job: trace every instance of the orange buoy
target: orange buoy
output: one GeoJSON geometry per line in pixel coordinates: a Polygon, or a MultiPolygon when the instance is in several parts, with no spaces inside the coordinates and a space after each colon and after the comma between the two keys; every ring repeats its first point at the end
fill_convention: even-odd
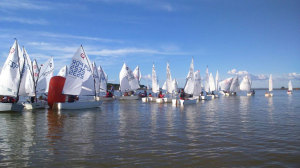
{"type": "Polygon", "coordinates": [[[63,95],[62,92],[66,78],[59,76],[56,76],[52,77],[49,83],[48,98],[48,104],[51,109],[53,105],[56,102],[65,102],[66,96],[67,95],[63,95]]]}

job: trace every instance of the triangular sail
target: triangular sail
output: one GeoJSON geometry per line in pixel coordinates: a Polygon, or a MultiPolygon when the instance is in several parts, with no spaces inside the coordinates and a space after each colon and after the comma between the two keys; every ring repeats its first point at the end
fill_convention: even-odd
{"type": "Polygon", "coordinates": [[[32,63],[28,54],[24,47],[23,48],[24,66],[23,72],[23,76],[21,81],[19,95],[24,96],[35,96],[35,86],[33,74],[33,68],[32,63]]]}
{"type": "Polygon", "coordinates": [[[49,59],[43,64],[41,64],[39,74],[39,78],[37,82],[37,86],[36,89],[37,93],[47,93],[49,88],[49,84],[50,80],[53,75],[54,70],[54,66],[53,57],[52,57],[49,59]]]}
{"type": "Polygon", "coordinates": [[[234,77],[230,87],[230,92],[235,92],[239,91],[239,83],[237,75],[235,78],[234,77]]]}
{"type": "Polygon", "coordinates": [[[233,80],[233,78],[228,78],[224,80],[219,83],[220,89],[223,91],[229,91],[230,89],[231,84],[233,80]]]}
{"type": "Polygon", "coordinates": [[[240,89],[241,91],[245,91],[249,92],[251,90],[251,86],[250,81],[247,75],[245,76],[244,76],[242,80],[240,85],[240,89]]]}
{"type": "Polygon", "coordinates": [[[200,96],[200,95],[202,91],[201,82],[200,70],[199,70],[195,72],[194,75],[194,81],[195,79],[194,85],[195,83],[194,87],[194,90],[193,95],[196,96],[200,96]]]}
{"type": "Polygon", "coordinates": [[[167,82],[165,81],[162,87],[162,90],[167,90],[167,82]]]}
{"type": "Polygon", "coordinates": [[[137,80],[134,76],[133,73],[129,67],[124,63],[119,75],[120,81],[120,86],[121,92],[129,91],[133,90],[137,90],[139,87],[138,81],[137,80]]]}
{"type": "Polygon", "coordinates": [[[217,90],[215,88],[215,83],[212,73],[210,73],[209,80],[209,84],[210,92],[217,90]]]}
{"type": "Polygon", "coordinates": [[[152,72],[152,92],[154,93],[158,93],[159,91],[159,86],[157,78],[154,64],[153,63],[152,72]]]}
{"type": "Polygon", "coordinates": [[[188,94],[193,94],[194,90],[194,66],[193,59],[192,59],[189,70],[188,74],[186,78],[186,83],[184,88],[184,92],[188,94]]]}
{"type": "Polygon", "coordinates": [[[218,93],[219,90],[219,74],[217,69],[215,80],[215,88],[218,93]]]}
{"type": "Polygon", "coordinates": [[[66,66],[62,67],[57,75],[58,76],[66,77],[68,72],[68,68],[69,67],[66,66]]]}
{"type": "Polygon", "coordinates": [[[91,63],[84,51],[82,45],[76,52],[72,58],[72,61],[69,67],[69,69],[64,86],[63,90],[63,94],[72,95],[79,95],[81,91],[83,82],[84,82],[89,79],[92,74],[91,63]]]}
{"type": "Polygon", "coordinates": [[[178,89],[178,83],[176,79],[173,79],[173,92],[177,93],[178,89]]]}
{"type": "Polygon", "coordinates": [[[208,92],[206,93],[210,92],[209,78],[209,74],[208,67],[206,69],[206,75],[204,88],[205,92],[208,92]]]}
{"type": "Polygon", "coordinates": [[[166,85],[166,89],[167,93],[172,93],[173,92],[173,88],[172,83],[173,82],[172,79],[170,70],[169,63],[167,63],[166,73],[167,73],[166,85]]]}
{"type": "Polygon", "coordinates": [[[134,77],[137,79],[139,84],[140,84],[141,76],[142,78],[141,73],[138,65],[134,70],[133,73],[134,77]]]}
{"type": "Polygon", "coordinates": [[[293,90],[292,83],[290,79],[288,85],[288,90],[291,91],[293,90]]]}
{"type": "Polygon", "coordinates": [[[272,74],[271,74],[269,78],[269,90],[270,92],[273,91],[273,87],[272,74]]]}
{"type": "Polygon", "coordinates": [[[22,52],[17,42],[17,40],[16,39],[13,45],[10,50],[9,54],[2,68],[1,75],[0,73],[0,78],[2,82],[0,82],[0,95],[9,96],[14,96],[14,97],[18,96],[19,89],[24,65],[24,57],[22,56],[22,52]]]}
{"type": "Polygon", "coordinates": [[[98,70],[100,81],[100,92],[106,92],[107,88],[107,85],[108,77],[101,66],[100,67],[99,65],[98,70]]]}
{"type": "Polygon", "coordinates": [[[94,88],[95,86],[96,93],[100,93],[100,78],[99,71],[98,70],[95,62],[94,61],[92,65],[93,71],[93,76],[95,81],[94,86],[95,84],[94,88]]]}

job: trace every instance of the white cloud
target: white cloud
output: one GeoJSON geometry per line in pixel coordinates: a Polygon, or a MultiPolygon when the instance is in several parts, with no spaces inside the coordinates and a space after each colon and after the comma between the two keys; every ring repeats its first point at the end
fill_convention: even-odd
{"type": "Polygon", "coordinates": [[[299,74],[295,72],[291,73],[288,74],[289,79],[295,79],[300,80],[300,74],[299,74]]]}
{"type": "Polygon", "coordinates": [[[235,69],[231,69],[233,70],[229,70],[227,73],[231,75],[245,75],[250,74],[246,71],[238,71],[235,69]]]}
{"type": "Polygon", "coordinates": [[[9,22],[16,22],[26,24],[32,24],[47,25],[48,23],[49,22],[43,19],[29,19],[25,18],[9,17],[2,17],[1,16],[0,21],[9,22]]]}
{"type": "Polygon", "coordinates": [[[148,74],[143,76],[142,75],[142,79],[147,80],[152,80],[152,78],[150,74],[148,74]]]}
{"type": "Polygon", "coordinates": [[[227,73],[231,75],[236,75],[240,76],[249,75],[252,81],[253,80],[264,80],[268,79],[268,76],[263,74],[257,74],[259,75],[252,74],[247,71],[243,70],[244,71],[239,71],[236,69],[231,69],[233,70],[229,70],[227,73]]]}
{"type": "Polygon", "coordinates": [[[40,1],[36,1],[22,0],[23,1],[17,0],[1,0],[0,3],[0,10],[8,9],[11,10],[15,10],[20,9],[25,10],[23,9],[34,10],[45,10],[49,9],[49,6],[44,5],[40,4],[40,1]]]}

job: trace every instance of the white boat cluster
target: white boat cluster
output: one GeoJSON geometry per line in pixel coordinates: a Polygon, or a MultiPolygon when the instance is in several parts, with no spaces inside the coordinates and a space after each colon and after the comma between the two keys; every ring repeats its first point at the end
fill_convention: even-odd
{"type": "MultiPolygon", "coordinates": [[[[238,76],[229,78],[219,82],[219,75],[217,70],[215,79],[206,67],[206,75],[204,85],[201,82],[200,70],[194,71],[194,62],[192,58],[184,89],[178,92],[178,82],[171,77],[170,65],[167,62],[166,73],[166,80],[160,90],[154,64],[152,68],[152,86],[151,90],[147,87],[151,93],[147,96],[147,92],[139,95],[133,93],[140,88],[141,73],[138,65],[133,72],[124,62],[119,75],[120,83],[119,90],[121,94],[117,97],[120,100],[136,100],[142,98],[142,102],[172,103],[175,105],[181,105],[194,104],[201,100],[210,100],[218,97],[219,93],[227,96],[234,95],[240,90],[247,92],[247,97],[256,94],[251,88],[252,83],[250,77],[245,75],[240,84],[238,76]]],[[[11,49],[8,56],[4,64],[0,75],[0,79],[5,82],[0,82],[0,92],[1,98],[0,107],[0,111],[21,111],[24,107],[28,109],[43,108],[47,108],[47,102],[43,100],[43,96],[47,96],[50,81],[53,75],[54,67],[53,58],[50,58],[46,63],[39,65],[36,60],[31,60],[25,48],[21,49],[16,39],[11,49]],[[30,97],[31,101],[23,102],[19,101],[19,96],[30,97]]],[[[95,62],[91,62],[88,56],[81,45],[72,58],[71,63],[69,67],[65,66],[60,70],[57,76],[61,76],[65,79],[61,94],[71,96],[80,96],[79,101],[73,101],[69,102],[63,101],[58,101],[54,103],[53,108],[62,109],[78,109],[100,107],[103,100],[112,100],[115,98],[112,93],[107,91],[107,83],[108,77],[101,66],[97,66],[95,62]]],[[[273,96],[273,88],[272,75],[270,75],[269,82],[269,91],[264,96],[273,96]]],[[[288,94],[292,94],[292,84],[289,80],[289,85],[288,94]]]]}

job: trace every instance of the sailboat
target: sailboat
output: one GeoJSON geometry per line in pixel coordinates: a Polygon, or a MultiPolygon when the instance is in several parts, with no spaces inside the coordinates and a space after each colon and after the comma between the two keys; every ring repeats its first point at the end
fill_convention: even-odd
{"type": "Polygon", "coordinates": [[[269,81],[269,92],[267,92],[265,93],[265,97],[272,97],[273,95],[272,90],[273,92],[273,85],[272,74],[270,74],[269,81]]]}
{"type": "Polygon", "coordinates": [[[219,93],[221,93],[221,94],[229,96],[229,92],[231,84],[233,80],[233,78],[231,77],[229,78],[228,78],[224,80],[219,83],[220,89],[219,93]]]}
{"type": "Polygon", "coordinates": [[[229,91],[230,91],[229,95],[231,95],[235,96],[237,94],[235,93],[239,91],[239,85],[238,76],[237,76],[233,78],[229,91]]]}
{"type": "Polygon", "coordinates": [[[209,78],[209,94],[207,95],[207,99],[210,100],[215,98],[215,92],[216,88],[215,87],[215,83],[212,73],[210,73],[209,78]]]}
{"type": "Polygon", "coordinates": [[[157,98],[156,101],[158,103],[163,103],[163,102],[167,103],[171,103],[172,101],[171,95],[173,94],[174,89],[173,85],[173,81],[171,75],[169,64],[170,63],[167,63],[166,72],[167,77],[165,82],[162,88],[164,90],[166,90],[166,94],[164,98],[157,98]]]}
{"type": "Polygon", "coordinates": [[[138,80],[134,77],[133,73],[129,67],[124,63],[121,70],[119,75],[120,83],[120,89],[121,93],[124,93],[124,95],[120,96],[119,100],[135,100],[139,99],[139,96],[132,94],[130,96],[130,93],[136,90],[140,87],[138,83],[138,80]]]}
{"type": "Polygon", "coordinates": [[[43,98],[43,94],[47,93],[48,91],[49,84],[50,80],[53,75],[54,67],[53,58],[51,57],[45,64],[41,64],[41,66],[39,67],[36,60],[35,59],[31,65],[31,63],[30,59],[25,49],[25,47],[23,50],[27,69],[28,70],[27,72],[25,86],[25,91],[29,94],[26,96],[31,96],[31,102],[28,102],[24,103],[25,108],[28,109],[34,109],[45,108],[47,107],[47,103],[43,98]],[[38,95],[40,95],[40,98],[37,98],[38,95]],[[29,93],[28,92],[29,89],[29,93]]]}
{"type": "Polygon", "coordinates": [[[244,76],[240,84],[240,90],[242,91],[246,91],[247,92],[247,96],[252,96],[253,94],[253,92],[251,92],[251,83],[249,78],[246,74],[246,76],[244,76]]]}
{"type": "Polygon", "coordinates": [[[138,65],[134,70],[133,73],[134,76],[137,80],[139,85],[140,85],[140,81],[142,76],[138,65]]]}
{"type": "Polygon", "coordinates": [[[2,99],[0,103],[0,111],[22,111],[24,107],[21,103],[18,102],[20,85],[23,73],[24,62],[24,58],[22,54],[22,52],[18,44],[17,40],[16,39],[13,45],[10,49],[9,55],[8,56],[2,68],[2,70],[0,76],[1,81],[5,81],[0,83],[0,95],[3,96],[7,96],[5,100],[2,96],[1,100],[2,99]]]}
{"type": "Polygon", "coordinates": [[[96,87],[94,75],[94,69],[87,55],[84,50],[82,44],[72,58],[72,61],[67,75],[63,87],[62,94],[70,96],[68,102],[62,102],[54,103],[53,108],[62,109],[78,109],[95,108],[100,107],[102,101],[96,100],[96,87]],[[74,102],[74,98],[79,95],[79,100],[74,102]]]}
{"type": "Polygon", "coordinates": [[[291,80],[289,80],[288,87],[287,94],[292,94],[293,90],[293,88],[291,80]]]}
{"type": "Polygon", "coordinates": [[[156,73],[154,64],[153,63],[152,72],[152,93],[153,93],[152,97],[148,97],[148,101],[150,102],[152,101],[156,101],[157,97],[157,95],[159,91],[160,90],[158,81],[156,73]]]}

